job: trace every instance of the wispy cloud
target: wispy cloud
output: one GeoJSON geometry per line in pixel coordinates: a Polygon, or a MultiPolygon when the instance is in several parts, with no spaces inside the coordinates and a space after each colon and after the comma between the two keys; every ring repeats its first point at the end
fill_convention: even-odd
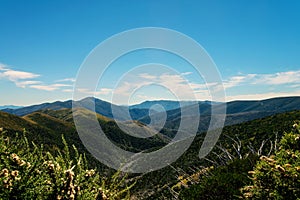
{"type": "Polygon", "coordinates": [[[192,74],[192,72],[185,72],[181,73],[182,76],[186,76],[192,74]]]}
{"type": "Polygon", "coordinates": [[[2,63],[0,63],[0,71],[4,71],[8,70],[7,67],[8,66],[2,63]]]}
{"type": "MultiPolygon", "coordinates": [[[[35,73],[11,69],[9,66],[2,63],[0,63],[0,79],[5,79],[15,83],[16,86],[22,88],[31,88],[40,90],[51,91],[57,90],[73,86],[70,84],[62,84],[58,83],[54,84],[46,84],[41,81],[35,79],[41,77],[41,75],[35,73]]],[[[71,82],[74,80],[70,78],[67,78],[62,80],[56,81],[59,82],[71,82]]]]}
{"type": "Polygon", "coordinates": [[[40,90],[51,91],[57,90],[57,87],[54,87],[50,85],[31,85],[28,87],[40,90]]]}
{"type": "Polygon", "coordinates": [[[257,79],[255,80],[254,84],[264,84],[273,85],[292,84],[298,84],[300,81],[300,70],[296,71],[279,72],[274,74],[261,74],[256,76],[257,79]]]}
{"type": "Polygon", "coordinates": [[[43,82],[39,81],[23,81],[19,82],[15,82],[15,83],[18,87],[25,88],[30,85],[42,84],[41,83],[43,82]]]}
{"type": "Polygon", "coordinates": [[[258,89],[265,86],[275,86],[278,88],[282,88],[287,87],[294,91],[285,92],[263,91],[265,92],[260,91],[260,93],[249,92],[249,94],[235,95],[227,95],[226,100],[256,100],[270,98],[275,97],[298,96],[300,95],[300,90],[296,89],[300,87],[300,70],[295,71],[278,72],[271,74],[251,74],[241,75],[229,78],[228,80],[224,81],[224,85],[226,89],[231,88],[246,88],[249,86],[254,86],[258,89]]]}
{"type": "Polygon", "coordinates": [[[31,80],[41,76],[38,74],[37,74],[29,72],[21,71],[10,69],[7,65],[0,63],[0,79],[6,79],[14,83],[18,87],[25,88],[30,85],[36,84],[40,84],[42,82],[35,80],[31,80]]]}
{"type": "Polygon", "coordinates": [[[224,80],[223,83],[224,88],[226,89],[239,86],[242,84],[243,84],[252,80],[258,75],[256,74],[249,74],[245,75],[240,75],[231,77],[227,80],[224,80]]]}
{"type": "MultiPolygon", "coordinates": [[[[225,88],[227,95],[227,100],[242,99],[260,99],[281,96],[291,96],[300,94],[300,70],[296,70],[294,71],[289,71],[265,74],[237,74],[239,75],[229,77],[223,81],[223,86],[216,83],[208,83],[191,81],[187,78],[193,76],[193,72],[186,72],[178,74],[172,72],[160,73],[141,72],[127,77],[121,80],[116,88],[101,88],[95,91],[91,91],[87,89],[81,88],[78,91],[86,95],[92,96],[92,95],[108,99],[112,95],[121,101],[127,102],[130,96],[144,86],[155,85],[159,85],[171,94],[179,99],[190,100],[198,99],[199,100],[212,100],[211,92],[215,92],[221,88],[225,88]],[[246,91],[251,87],[259,88],[254,93],[252,88],[246,95],[242,95],[237,91],[246,91]],[[282,88],[287,88],[286,92],[280,92],[282,88]],[[269,90],[265,88],[272,88],[269,90]]],[[[72,87],[75,79],[70,77],[53,81],[52,83],[46,83],[40,80],[42,76],[36,73],[26,71],[11,69],[13,68],[0,62],[0,79],[11,81],[18,87],[23,88],[28,88],[46,91],[56,91],[72,93],[73,91],[72,87]]],[[[154,94],[156,91],[149,92],[146,88],[146,92],[142,93],[137,93],[136,97],[141,100],[152,99],[160,99],[160,97],[166,97],[167,95],[154,94]]],[[[163,90],[158,91],[162,92],[163,90]]]]}
{"type": "MultiPolygon", "coordinates": [[[[183,74],[176,74],[166,73],[158,74],[143,73],[133,76],[129,76],[122,80],[119,84],[113,91],[114,96],[118,99],[122,100],[121,104],[127,102],[130,96],[141,88],[146,86],[157,85],[161,86],[163,88],[160,92],[164,91],[167,93],[171,94],[178,99],[186,100],[189,99],[195,99],[201,95],[208,95],[207,91],[202,89],[206,89],[206,85],[204,84],[191,83],[191,82],[184,78],[183,74]]],[[[147,97],[150,99],[159,99],[162,97],[158,95],[150,98],[150,94],[144,95],[146,94],[137,94],[137,98],[147,97]]],[[[184,74],[186,75],[190,74],[189,72],[184,74]]],[[[165,94],[160,95],[165,96],[165,94]]]]}
{"type": "Polygon", "coordinates": [[[158,77],[157,76],[148,74],[149,73],[142,73],[138,75],[139,77],[143,79],[154,80],[158,77]]]}
{"type": "Polygon", "coordinates": [[[76,90],[82,94],[85,94],[94,96],[105,95],[112,94],[110,93],[114,90],[113,89],[107,88],[101,88],[95,91],[92,91],[86,88],[79,88],[76,90]]]}
{"type": "MultiPolygon", "coordinates": [[[[188,72],[187,73],[175,74],[170,74],[166,73],[158,75],[154,75],[149,73],[142,73],[137,76],[137,78],[128,79],[120,84],[113,92],[113,93],[125,98],[132,95],[133,91],[145,85],[155,84],[163,86],[177,96],[189,99],[195,98],[201,100],[206,99],[211,100],[212,96],[212,92],[218,91],[221,85],[216,83],[203,83],[191,82],[183,76],[192,74],[188,72]]],[[[223,81],[223,88],[226,90],[231,89],[235,91],[247,90],[248,87],[253,86],[260,88],[267,86],[280,85],[295,89],[300,87],[300,70],[296,71],[289,71],[270,74],[240,74],[229,78],[223,81]]],[[[299,95],[300,91],[282,92],[272,92],[265,88],[266,92],[256,93],[250,92],[246,95],[230,95],[230,91],[227,98],[230,100],[235,99],[260,99],[279,96],[288,96],[299,95]]],[[[145,97],[150,98],[150,95],[142,95],[136,95],[140,98],[145,97]]],[[[160,99],[157,95],[156,99],[160,99]]]]}
{"type": "Polygon", "coordinates": [[[54,81],[56,82],[72,82],[72,83],[76,81],[76,79],[74,78],[67,78],[58,80],[54,81]]]}
{"type": "Polygon", "coordinates": [[[69,93],[73,92],[73,89],[64,89],[61,91],[69,93]]]}
{"type": "Polygon", "coordinates": [[[0,78],[5,78],[13,82],[17,82],[18,80],[31,79],[36,78],[40,76],[39,74],[35,74],[30,72],[20,71],[9,69],[2,64],[1,68],[0,69],[1,73],[0,71],[0,78]]]}
{"type": "Polygon", "coordinates": [[[54,91],[62,88],[69,87],[72,85],[62,84],[52,84],[48,85],[31,85],[28,87],[40,90],[50,91],[54,91]]]}
{"type": "Polygon", "coordinates": [[[96,91],[96,94],[99,95],[107,95],[111,93],[112,91],[112,89],[108,88],[101,88],[100,90],[96,91]]]}
{"type": "Polygon", "coordinates": [[[300,88],[300,83],[298,84],[293,84],[289,86],[292,88],[300,88]]]}
{"type": "Polygon", "coordinates": [[[235,87],[247,84],[252,85],[289,85],[287,84],[294,85],[299,85],[300,79],[300,70],[296,70],[298,71],[293,71],[281,72],[270,74],[249,74],[230,77],[227,81],[226,79],[223,84],[224,84],[225,88],[228,88],[235,87]]]}

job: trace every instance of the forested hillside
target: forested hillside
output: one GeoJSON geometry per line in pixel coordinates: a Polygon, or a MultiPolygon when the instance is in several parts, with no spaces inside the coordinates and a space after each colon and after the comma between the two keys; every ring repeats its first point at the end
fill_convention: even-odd
{"type": "MultiPolygon", "coordinates": [[[[122,177],[126,177],[126,183],[135,185],[130,188],[130,199],[156,199],[165,198],[170,199],[174,198],[185,199],[230,199],[251,198],[258,199],[262,197],[270,198],[290,195],[292,199],[300,193],[296,189],[299,185],[298,167],[299,163],[298,158],[299,146],[298,133],[299,127],[297,123],[300,118],[300,111],[294,111],[273,115],[268,117],[230,126],[224,127],[221,137],[211,153],[205,159],[199,160],[198,155],[205,133],[198,134],[191,146],[176,162],[165,168],[145,174],[122,174],[122,177]],[[274,173],[270,186],[262,184],[266,178],[264,172],[278,170],[274,173]],[[291,158],[283,157],[284,151],[290,152],[291,158]],[[280,176],[280,170],[288,171],[287,175],[280,176]],[[282,188],[292,193],[282,193],[281,184],[286,185],[282,188]],[[293,183],[286,179],[280,180],[284,177],[292,177],[293,183]],[[270,163],[270,159],[273,159],[269,169],[266,163],[270,163]],[[266,192],[272,189],[272,195],[266,192]],[[255,181],[252,176],[262,181],[255,181]],[[287,169],[290,165],[292,170],[287,169]]],[[[3,195],[12,195],[10,191],[19,191],[24,190],[24,198],[29,196],[25,191],[29,183],[22,179],[18,182],[19,176],[10,175],[17,172],[27,177],[32,172],[32,168],[28,168],[18,165],[11,156],[16,154],[22,161],[32,163],[36,158],[37,154],[46,162],[59,162],[64,168],[56,176],[65,176],[66,171],[74,166],[80,168],[77,159],[79,154],[85,154],[88,162],[83,162],[86,170],[96,168],[98,174],[96,180],[102,182],[100,177],[109,178],[116,172],[105,167],[90,155],[82,144],[76,132],[72,118],[72,112],[69,108],[59,110],[45,110],[32,113],[22,117],[0,112],[0,126],[2,130],[1,141],[1,179],[3,186],[3,195]],[[76,159],[71,163],[63,165],[62,161],[68,163],[68,158],[57,152],[66,152],[65,145],[61,140],[62,134],[69,146],[74,145],[79,152],[69,147],[70,156],[76,159]],[[24,128],[28,139],[28,144],[22,136],[24,128]],[[30,142],[35,142],[37,146],[32,146],[30,142]]],[[[147,139],[137,138],[124,134],[117,126],[114,121],[101,115],[97,115],[100,124],[109,138],[122,148],[135,152],[147,150],[151,151],[168,143],[167,137],[162,134],[147,139]]],[[[32,191],[37,187],[51,188],[44,194],[52,197],[54,190],[52,185],[31,185],[32,191]]],[[[37,170],[44,170],[42,177],[36,177],[36,183],[51,177],[45,166],[37,170]]],[[[74,113],[88,116],[93,113],[86,110],[78,110],[74,113]]],[[[78,178],[78,185],[88,183],[78,178]]],[[[84,171],[77,171],[79,178],[84,171]]],[[[64,182],[56,182],[63,187],[64,182]]],[[[35,167],[45,165],[37,163],[35,167]]],[[[128,187],[123,184],[121,190],[128,187]]],[[[96,194],[86,189],[92,194],[96,194]]],[[[88,188],[88,186],[81,187],[88,188]]]]}

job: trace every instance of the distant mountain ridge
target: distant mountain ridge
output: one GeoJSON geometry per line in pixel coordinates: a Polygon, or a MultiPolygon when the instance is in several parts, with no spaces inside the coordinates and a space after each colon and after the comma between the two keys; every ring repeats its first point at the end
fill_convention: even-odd
{"type": "Polygon", "coordinates": [[[63,101],[58,101],[51,103],[46,103],[35,105],[28,106],[17,109],[12,109],[6,108],[8,109],[2,109],[3,112],[5,112],[19,116],[23,116],[37,111],[40,110],[44,110],[48,109],[57,110],[65,108],[72,108],[72,102],[73,101],[69,100],[67,101],[61,102],[63,101]]]}
{"type": "Polygon", "coordinates": [[[152,101],[145,101],[139,104],[137,104],[129,106],[130,109],[135,109],[133,108],[142,109],[153,109],[157,111],[162,111],[154,106],[159,105],[164,108],[164,110],[168,111],[169,110],[173,110],[184,106],[188,106],[199,102],[195,101],[181,101],[163,100],[154,100],[152,101]]]}
{"type": "MultiPolygon", "coordinates": [[[[196,103],[199,105],[200,118],[201,118],[199,131],[205,131],[210,121],[211,109],[214,105],[215,114],[222,114],[221,111],[224,105],[224,103],[205,101],[201,101],[197,102],[193,101],[181,101],[183,102],[167,100],[146,101],[139,104],[128,106],[120,106],[92,97],[88,97],[74,103],[79,107],[93,111],[95,108],[95,112],[99,114],[112,119],[124,121],[137,120],[141,121],[143,123],[148,124],[151,122],[151,118],[159,118],[163,113],[159,112],[162,106],[167,115],[166,128],[175,128],[180,124],[181,114],[180,104],[187,107],[196,103]],[[150,118],[149,113],[150,109],[152,109],[150,118]],[[160,105],[159,107],[155,107],[155,105],[160,105]],[[128,111],[129,109],[129,116],[128,117],[128,111]]],[[[226,102],[226,113],[227,117],[225,125],[231,125],[280,113],[296,110],[300,110],[300,97],[280,97],[278,98],[274,98],[262,100],[236,101],[226,102]]],[[[49,110],[72,109],[72,100],[66,101],[58,101],[51,103],[46,103],[14,109],[5,108],[2,111],[20,116],[24,116],[40,110],[49,110]]]]}
{"type": "MultiPolygon", "coordinates": [[[[127,108],[128,107],[115,105],[105,101],[96,98],[90,97],[88,97],[76,102],[77,107],[85,108],[93,111],[95,108],[95,112],[102,115],[106,117],[113,118],[119,120],[130,120],[130,119],[127,114],[127,108]]],[[[50,110],[71,109],[73,104],[73,100],[69,100],[67,101],[58,101],[51,103],[46,103],[35,105],[25,107],[17,109],[2,109],[3,112],[5,112],[19,116],[24,116],[37,111],[42,110],[50,110]]],[[[133,119],[137,119],[142,117],[148,114],[148,110],[144,109],[131,109],[130,112],[131,116],[133,119]]]]}
{"type": "Polygon", "coordinates": [[[2,105],[4,106],[0,106],[0,110],[7,109],[18,109],[24,107],[22,106],[8,105],[2,105]]]}
{"type": "MultiPolygon", "coordinates": [[[[296,110],[300,110],[300,97],[277,97],[279,98],[274,98],[263,100],[234,101],[226,103],[226,118],[225,125],[231,125],[236,124],[277,114],[296,110]]],[[[208,104],[204,102],[198,102],[200,115],[199,130],[200,132],[207,131],[211,116],[211,109],[213,105],[214,107],[215,114],[222,114],[224,104],[220,103],[217,104],[208,104]]],[[[178,128],[181,120],[181,108],[176,109],[167,111],[166,113],[167,117],[165,128],[169,128],[174,129],[178,128]]],[[[160,118],[160,115],[165,115],[162,113],[158,113],[150,117],[148,115],[138,120],[146,124],[149,124],[152,118],[160,118]]]]}

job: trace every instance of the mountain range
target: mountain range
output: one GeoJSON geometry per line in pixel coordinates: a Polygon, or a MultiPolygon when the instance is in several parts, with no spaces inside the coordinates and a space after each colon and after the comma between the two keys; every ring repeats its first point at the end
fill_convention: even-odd
{"type": "MultiPolygon", "coordinates": [[[[214,106],[215,114],[221,114],[222,109],[226,106],[226,118],[225,125],[231,125],[265,117],[280,113],[296,110],[300,110],[300,97],[284,97],[253,101],[235,101],[227,102],[226,104],[218,102],[202,101],[194,102],[196,101],[172,101],[168,100],[146,101],[140,104],[125,106],[116,105],[93,97],[89,97],[79,101],[73,102],[76,107],[83,108],[92,111],[95,109],[95,112],[105,117],[120,121],[127,121],[136,120],[144,124],[150,124],[151,122],[152,127],[159,126],[159,124],[155,124],[155,122],[161,123],[159,119],[166,115],[166,120],[164,128],[169,129],[175,129],[179,127],[181,119],[181,110],[184,106],[188,111],[188,107],[198,104],[200,116],[199,127],[199,132],[206,131],[210,122],[212,105],[214,106]]],[[[15,109],[9,108],[2,109],[2,111],[22,117],[37,111],[51,110],[72,109],[72,99],[67,101],[58,101],[51,103],[46,103],[18,108],[15,109]]],[[[187,117],[195,117],[192,113],[187,117]]]]}
{"type": "Polygon", "coordinates": [[[7,109],[16,109],[24,107],[22,106],[7,105],[3,105],[5,106],[0,106],[0,110],[7,109]]]}
{"type": "MultiPolygon", "coordinates": [[[[226,116],[225,125],[231,125],[238,124],[244,122],[269,116],[280,113],[296,110],[300,110],[300,97],[282,97],[278,98],[273,98],[264,100],[248,101],[232,101],[226,103],[226,116]]],[[[199,106],[200,119],[199,126],[199,132],[206,132],[210,121],[212,105],[214,106],[215,115],[222,114],[224,107],[224,103],[216,103],[214,104],[206,102],[197,102],[199,106]]],[[[167,118],[165,128],[171,128],[175,129],[179,126],[181,119],[181,111],[180,107],[175,109],[166,111],[167,118]]],[[[166,115],[163,113],[158,113],[151,116],[146,116],[138,120],[146,124],[150,123],[151,118],[160,118],[160,115],[166,115]]],[[[194,117],[193,115],[189,117],[194,117]]]]}

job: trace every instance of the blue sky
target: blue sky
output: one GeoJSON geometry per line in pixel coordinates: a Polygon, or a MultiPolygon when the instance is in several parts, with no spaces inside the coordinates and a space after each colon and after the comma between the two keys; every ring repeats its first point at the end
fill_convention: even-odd
{"type": "MultiPolygon", "coordinates": [[[[138,0],[122,1],[29,1],[0,0],[0,90],[1,94],[0,105],[12,104],[17,105],[27,105],[50,101],[71,99],[73,86],[76,75],[82,63],[88,54],[101,42],[115,34],[134,28],[147,27],[160,27],[172,29],[187,35],[195,40],[204,47],[217,65],[224,83],[227,100],[242,99],[261,99],[278,96],[300,95],[300,25],[300,1],[226,1],[184,1],[164,0],[142,1],[138,0]]],[[[180,88],[185,82],[180,79],[184,78],[201,93],[196,94],[199,100],[209,99],[209,93],[203,89],[203,80],[195,75],[191,67],[176,58],[162,53],[144,51],[135,53],[132,57],[121,59],[113,65],[95,93],[86,90],[87,95],[94,95],[105,100],[110,100],[110,95],[121,76],[134,65],[150,62],[163,62],[171,59],[172,66],[179,74],[166,73],[153,75],[145,72],[136,76],[158,80],[170,80],[167,84],[180,88]]],[[[165,90],[146,87],[129,100],[121,99],[116,103],[123,104],[127,102],[134,103],[149,99],[174,98],[165,90]]],[[[130,88],[124,88],[125,84],[137,86],[140,81],[131,79],[131,82],[121,82],[124,90],[130,88]]]]}

